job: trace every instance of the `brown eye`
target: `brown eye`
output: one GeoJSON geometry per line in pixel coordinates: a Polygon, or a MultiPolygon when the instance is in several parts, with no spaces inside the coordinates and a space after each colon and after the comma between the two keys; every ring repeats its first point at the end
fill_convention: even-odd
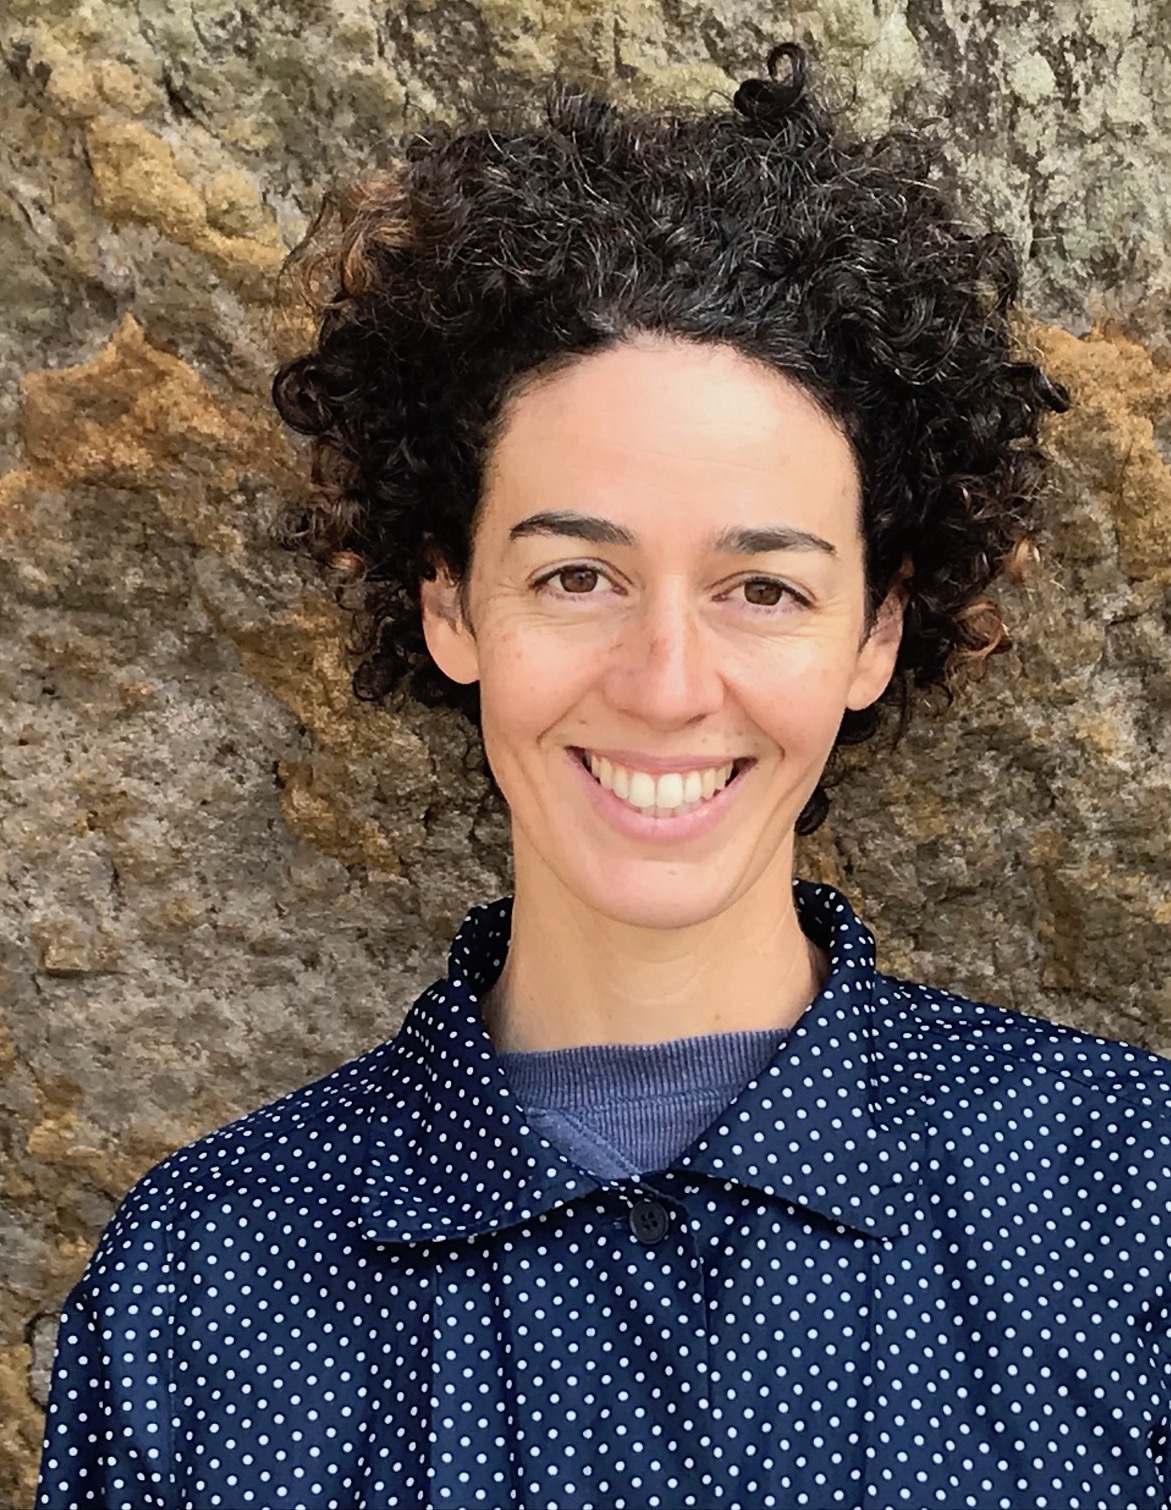
{"type": "Polygon", "coordinates": [[[781,583],[766,579],[755,579],[742,584],[746,593],[746,600],[754,606],[776,606],[785,594],[786,590],[781,583]]]}
{"type": "Polygon", "coordinates": [[[599,574],[594,568],[578,567],[566,568],[557,574],[557,579],[564,590],[570,593],[589,594],[599,579],[599,574]]]}

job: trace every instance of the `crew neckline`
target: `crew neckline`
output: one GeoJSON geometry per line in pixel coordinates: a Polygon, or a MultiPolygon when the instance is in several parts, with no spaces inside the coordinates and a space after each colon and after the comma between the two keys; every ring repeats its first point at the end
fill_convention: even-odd
{"type": "Polygon", "coordinates": [[[629,1100],[674,1099],[706,1091],[736,1091],[764,1067],[789,1035],[790,1028],[772,1028],[697,1035],[647,1044],[590,1044],[550,1050],[514,1050],[496,1054],[514,1095],[528,1108],[577,1109],[629,1100]]]}

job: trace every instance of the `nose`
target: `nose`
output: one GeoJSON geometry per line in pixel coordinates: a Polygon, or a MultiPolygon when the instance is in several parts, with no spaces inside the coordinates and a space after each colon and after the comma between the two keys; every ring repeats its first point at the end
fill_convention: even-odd
{"type": "Polygon", "coordinates": [[[612,706],[645,724],[666,728],[680,727],[718,711],[724,700],[724,685],[717,666],[717,650],[712,631],[705,625],[685,583],[668,584],[645,597],[641,612],[628,617],[609,657],[605,682],[606,695],[612,706]]]}

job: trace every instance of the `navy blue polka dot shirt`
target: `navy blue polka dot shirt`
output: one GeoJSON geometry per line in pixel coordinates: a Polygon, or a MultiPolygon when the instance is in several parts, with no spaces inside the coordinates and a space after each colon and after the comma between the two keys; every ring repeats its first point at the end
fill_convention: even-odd
{"type": "Polygon", "coordinates": [[[829,954],[830,978],[768,1063],[667,1168],[608,1181],[588,1174],[525,1122],[485,1031],[478,1000],[499,975],[509,937],[510,899],[471,910],[451,948],[448,974],[414,1004],[398,1036],[324,1078],[167,1157],[126,1196],[63,1311],[42,1462],[37,1510],[402,1507],[878,1507],[1007,1509],[1171,1506],[1171,1061],[1129,1046],[877,973],[871,935],[834,889],[795,882],[801,925],[829,954]]]}

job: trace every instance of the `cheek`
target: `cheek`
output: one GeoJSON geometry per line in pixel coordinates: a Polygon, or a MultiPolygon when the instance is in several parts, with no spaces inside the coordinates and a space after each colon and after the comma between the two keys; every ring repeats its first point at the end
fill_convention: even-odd
{"type": "Polygon", "coordinates": [[[835,739],[845,710],[852,664],[825,655],[823,648],[811,645],[791,644],[781,647],[770,647],[768,653],[757,657],[754,664],[740,666],[732,691],[755,723],[781,746],[793,750],[805,747],[819,751],[835,739]]]}
{"type": "Polygon", "coordinates": [[[572,711],[589,690],[597,675],[598,658],[564,636],[532,634],[504,629],[490,636],[481,644],[480,665],[481,712],[486,734],[490,727],[501,740],[539,734],[572,711]]]}

